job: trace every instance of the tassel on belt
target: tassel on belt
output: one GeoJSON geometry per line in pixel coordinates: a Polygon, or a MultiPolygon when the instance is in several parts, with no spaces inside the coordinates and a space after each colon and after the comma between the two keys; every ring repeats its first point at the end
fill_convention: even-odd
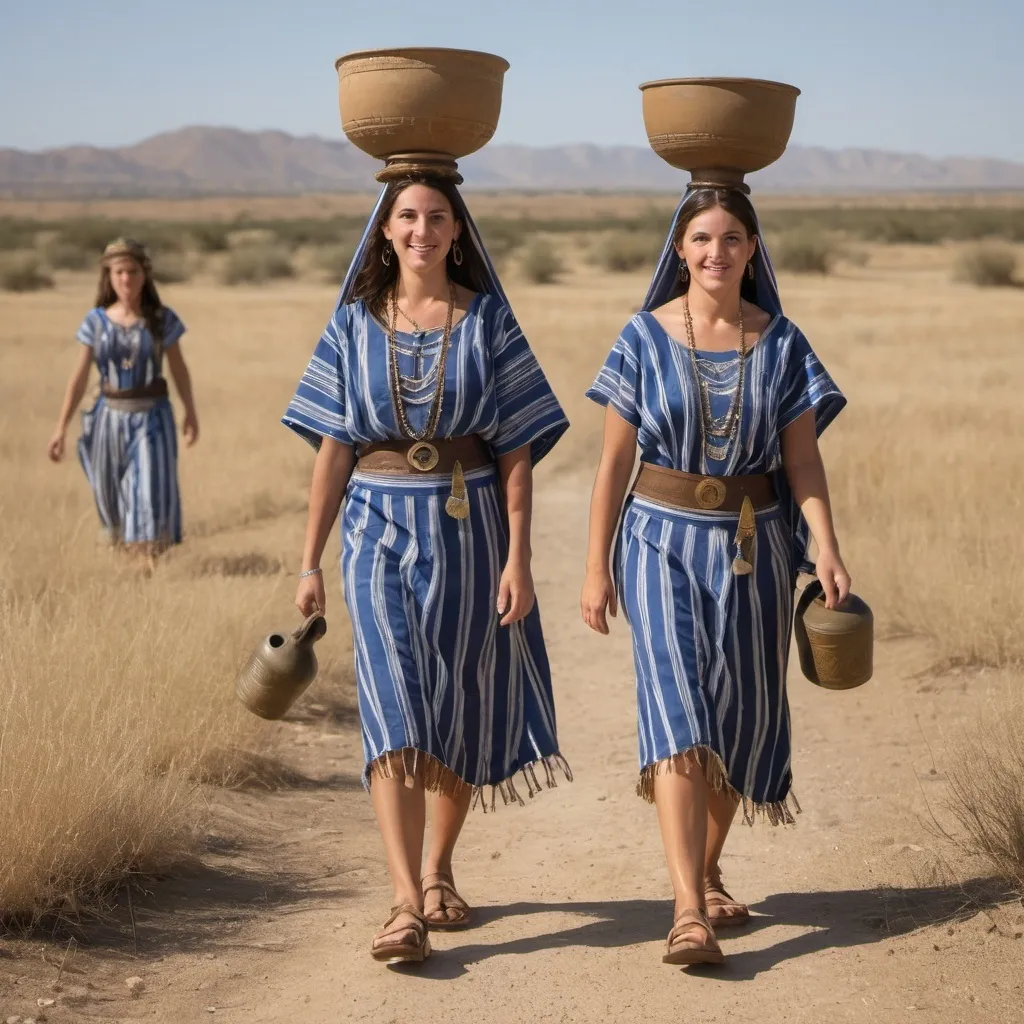
{"type": "Polygon", "coordinates": [[[740,514],[734,542],[738,551],[732,565],[735,575],[746,575],[752,571],[756,524],[756,512],[772,504],[776,497],[771,477],[766,474],[716,477],[687,473],[642,461],[630,493],[682,511],[720,511],[740,514]]]}
{"type": "Polygon", "coordinates": [[[429,476],[452,476],[451,493],[446,503],[446,512],[455,519],[463,519],[469,516],[468,493],[464,477],[465,472],[493,465],[495,460],[488,444],[476,434],[447,439],[379,441],[364,445],[357,453],[359,471],[384,475],[429,476]]]}

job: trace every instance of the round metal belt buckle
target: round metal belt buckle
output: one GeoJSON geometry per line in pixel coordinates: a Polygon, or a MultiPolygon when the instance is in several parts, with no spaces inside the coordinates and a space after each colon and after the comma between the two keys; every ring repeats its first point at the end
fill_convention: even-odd
{"type": "Polygon", "coordinates": [[[435,446],[425,441],[420,441],[407,450],[407,460],[412,468],[422,472],[429,472],[439,463],[439,452],[435,446]]]}
{"type": "Polygon", "coordinates": [[[712,510],[721,506],[726,496],[726,486],[721,480],[711,477],[706,477],[696,485],[694,495],[699,508],[712,510]]]}

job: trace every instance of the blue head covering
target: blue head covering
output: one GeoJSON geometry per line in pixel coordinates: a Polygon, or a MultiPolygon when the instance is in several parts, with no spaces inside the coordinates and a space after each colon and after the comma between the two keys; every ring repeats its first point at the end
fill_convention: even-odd
{"type": "MultiPolygon", "coordinates": [[[[477,228],[459,193],[459,207],[453,212],[463,223],[463,231],[460,237],[460,245],[467,244],[474,249],[480,257],[484,267],[487,280],[487,293],[497,295],[505,306],[509,305],[496,271],[487,253],[477,228]]],[[[342,285],[337,304],[338,307],[352,302],[355,283],[360,269],[366,257],[370,243],[376,230],[378,218],[385,201],[388,185],[384,185],[357,247],[342,285]]]]}
{"type": "MultiPolygon", "coordinates": [[[[681,287],[679,275],[681,261],[673,243],[675,226],[688,203],[693,202],[701,189],[688,189],[678,205],[671,221],[671,226],[645,299],[642,308],[649,312],[681,294],[681,287]]],[[[758,243],[753,259],[755,275],[756,304],[773,316],[782,314],[782,309],[775,274],[755,213],[755,223],[757,227],[758,243]]]]}

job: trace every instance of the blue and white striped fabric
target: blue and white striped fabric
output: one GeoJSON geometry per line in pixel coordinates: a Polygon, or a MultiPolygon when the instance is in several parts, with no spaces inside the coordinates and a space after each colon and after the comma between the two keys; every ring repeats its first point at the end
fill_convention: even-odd
{"type": "MultiPolygon", "coordinates": [[[[692,751],[699,756],[711,785],[742,796],[746,821],[760,811],[772,824],[791,821],[790,725],[786,681],[793,594],[803,554],[787,488],[774,504],[757,512],[752,574],[739,577],[732,572],[737,514],[716,512],[680,512],[646,499],[628,497],[622,515],[614,560],[620,601],[632,631],[637,686],[640,778],[638,793],[652,800],[655,773],[679,767],[674,756],[692,751]]],[[[673,297],[664,256],[644,308],[625,327],[587,395],[635,426],[643,461],[704,475],[783,474],[780,433],[801,414],[813,409],[820,433],[845,405],[845,399],[798,328],[781,314],[768,255],[762,247],[757,276],[773,319],[747,357],[740,432],[725,461],[706,460],[700,429],[701,404],[685,340],[671,338],[648,310],[673,297]]],[[[738,368],[738,353],[699,352],[698,371],[709,386],[713,417],[726,411],[738,368]]]]}
{"type": "MultiPolygon", "coordinates": [[[[408,769],[422,759],[427,787],[450,792],[462,781],[478,788],[493,786],[489,799],[520,800],[512,776],[521,771],[529,795],[554,782],[555,767],[570,775],[558,749],[550,673],[537,606],[523,621],[501,628],[495,606],[509,539],[497,471],[490,467],[467,473],[470,517],[457,521],[444,511],[451,484],[447,478],[352,474],[342,515],[342,573],[353,633],[367,785],[373,772],[389,775],[397,759],[408,769]]],[[[498,456],[529,445],[534,463],[545,455],[569,426],[510,309],[500,294],[478,294],[453,330],[446,367],[445,397],[436,436],[480,435],[498,456]]],[[[316,349],[282,422],[315,446],[325,437],[357,446],[375,441],[401,438],[389,389],[387,334],[361,301],[339,304],[316,349]]],[[[396,334],[407,414],[414,431],[425,427],[436,378],[441,331],[396,334]]]]}
{"type": "MultiPolygon", "coordinates": [[[[134,412],[114,410],[101,395],[92,408],[82,413],[83,432],[77,447],[79,458],[92,489],[101,523],[112,540],[121,543],[175,544],[181,542],[181,513],[177,474],[177,438],[172,408],[168,398],[156,399],[148,409],[134,412]]],[[[116,389],[135,388],[151,382],[159,373],[159,359],[150,332],[142,320],[127,329],[112,321],[101,307],[90,311],[77,332],[77,341],[90,347],[102,381],[116,389]]],[[[178,342],[186,329],[172,309],[165,308],[161,349],[165,350],[178,342]]]]}

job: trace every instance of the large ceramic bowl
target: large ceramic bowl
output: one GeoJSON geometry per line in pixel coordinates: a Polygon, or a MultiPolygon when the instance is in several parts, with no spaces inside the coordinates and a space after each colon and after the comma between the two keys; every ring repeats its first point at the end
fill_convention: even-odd
{"type": "Polygon", "coordinates": [[[744,78],[694,78],[652,81],[641,85],[645,126],[650,144],[656,153],[673,166],[690,171],[694,182],[742,183],[743,175],[767,167],[783,154],[791,134],[799,89],[783,83],[744,78]]]}
{"type": "Polygon", "coordinates": [[[396,48],[354,52],[341,57],[336,63],[339,79],[339,104],[344,133],[355,146],[371,156],[391,162],[435,163],[454,167],[454,161],[483,147],[494,134],[500,113],[503,77],[510,64],[499,56],[481,52],[441,48],[396,48]]]}

